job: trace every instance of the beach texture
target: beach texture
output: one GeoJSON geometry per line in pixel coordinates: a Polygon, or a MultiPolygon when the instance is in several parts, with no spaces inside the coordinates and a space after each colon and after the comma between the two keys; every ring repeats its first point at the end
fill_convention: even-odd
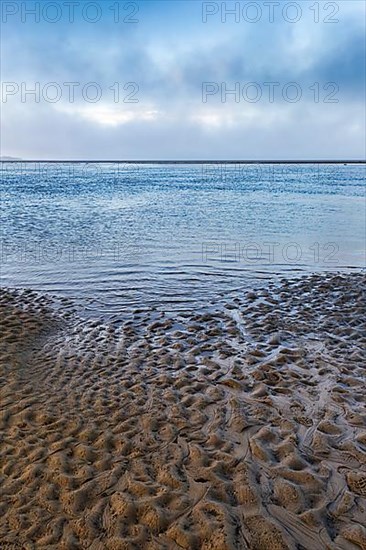
{"type": "Polygon", "coordinates": [[[159,312],[136,311],[131,321],[83,320],[69,302],[28,291],[4,290],[0,292],[1,347],[0,472],[0,549],[114,549],[290,550],[366,549],[366,509],[365,302],[366,276],[362,272],[345,275],[316,275],[269,284],[267,288],[246,293],[217,310],[170,317],[159,312]]]}

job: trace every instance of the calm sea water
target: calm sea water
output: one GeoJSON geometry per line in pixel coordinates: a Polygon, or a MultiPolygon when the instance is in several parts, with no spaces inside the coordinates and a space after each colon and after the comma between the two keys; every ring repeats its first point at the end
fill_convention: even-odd
{"type": "Polygon", "coordinates": [[[197,308],[228,298],[267,279],[318,271],[346,270],[365,267],[365,166],[312,165],[262,166],[124,165],[3,163],[1,189],[1,273],[3,286],[25,287],[73,298],[93,314],[109,315],[135,308],[154,306],[167,311],[197,308]]]}

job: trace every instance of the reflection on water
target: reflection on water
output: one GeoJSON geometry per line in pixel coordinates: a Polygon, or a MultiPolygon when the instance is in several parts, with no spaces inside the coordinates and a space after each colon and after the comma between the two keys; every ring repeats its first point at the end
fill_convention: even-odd
{"type": "Polygon", "coordinates": [[[1,190],[2,204],[1,219],[2,229],[1,272],[3,286],[26,287],[76,298],[92,311],[109,314],[131,307],[157,306],[167,311],[201,306],[256,284],[262,279],[322,270],[339,270],[365,267],[365,165],[226,166],[193,165],[173,166],[52,164],[3,163],[1,190]]]}

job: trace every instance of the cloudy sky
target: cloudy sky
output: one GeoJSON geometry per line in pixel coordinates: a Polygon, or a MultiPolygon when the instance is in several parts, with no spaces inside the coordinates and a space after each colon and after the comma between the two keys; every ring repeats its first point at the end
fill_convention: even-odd
{"type": "Polygon", "coordinates": [[[363,158],[365,150],[365,4],[362,0],[274,2],[201,2],[197,0],[137,1],[83,1],[23,2],[2,0],[1,73],[2,155],[34,159],[312,159],[363,158]]]}

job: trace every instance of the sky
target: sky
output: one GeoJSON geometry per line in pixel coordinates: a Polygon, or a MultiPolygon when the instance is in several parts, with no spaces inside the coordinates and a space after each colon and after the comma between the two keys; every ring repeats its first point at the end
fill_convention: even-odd
{"type": "Polygon", "coordinates": [[[145,160],[253,159],[361,159],[365,157],[365,2],[361,0],[313,1],[202,2],[198,0],[90,1],[3,1],[1,17],[1,155],[31,159],[145,160]]]}

